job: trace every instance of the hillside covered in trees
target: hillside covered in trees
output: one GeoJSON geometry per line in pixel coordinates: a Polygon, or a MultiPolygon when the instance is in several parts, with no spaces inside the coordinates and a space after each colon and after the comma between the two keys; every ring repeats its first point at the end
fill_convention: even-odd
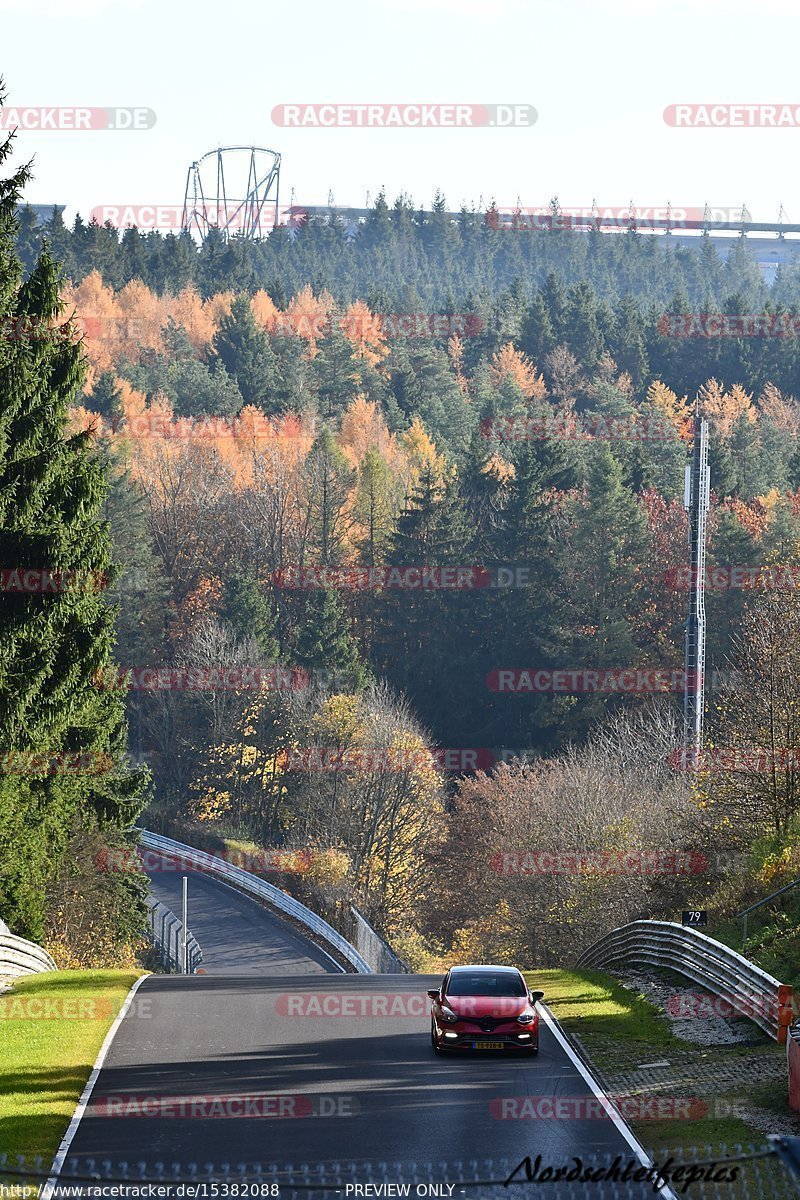
{"type": "MultiPolygon", "coordinates": [[[[718,563],[761,563],[793,539],[798,527],[798,404],[766,378],[757,394],[710,378],[689,394],[648,373],[634,380],[605,347],[585,285],[563,292],[554,276],[523,310],[560,309],[574,349],[556,340],[535,359],[513,340],[485,332],[406,336],[389,331],[363,300],[344,305],[306,285],[281,311],[263,289],[250,297],[221,292],[203,300],[193,288],[160,297],[136,281],[115,292],[94,272],[64,292],[64,316],[77,312],[92,370],[74,422],[93,432],[144,500],[143,537],[160,555],[160,581],[178,617],[201,591],[241,571],[261,587],[279,655],[291,654],[308,619],[339,622],[362,662],[408,695],[425,723],[446,745],[551,747],[584,732],[599,710],[597,699],[539,700],[492,694],[485,679],[501,666],[680,666],[686,595],[674,575],[685,560],[683,471],[696,395],[712,424],[712,555],[718,563]],[[278,586],[292,568],[383,565],[536,568],[513,587],[407,591],[334,585],[326,590],[278,586]],[[589,306],[583,347],[573,338],[589,306]]],[[[742,594],[713,595],[712,666],[722,667],[742,594]]],[[[171,648],[138,643],[126,647],[130,663],[150,663],[171,648]]],[[[318,667],[335,667],[324,636],[318,667]]],[[[136,593],[138,621],[149,596],[136,593]]]]}
{"type": "MultiPolygon", "coordinates": [[[[799,362],[795,338],[674,338],[665,314],[770,312],[794,302],[791,271],[767,288],[742,243],[723,265],[708,238],[693,251],[671,250],[665,239],[547,232],[517,234],[381,201],[354,238],[322,225],[274,232],[264,243],[177,238],[52,221],[45,232],[65,265],[59,320],[87,357],[85,380],[68,413],[72,436],[84,438],[109,481],[104,507],[121,572],[109,580],[108,599],[118,607],[116,660],[127,675],[130,750],[154,772],[152,819],[169,828],[316,850],[313,869],[291,885],[331,911],[352,897],[420,963],[423,940],[478,954],[528,936],[507,914],[507,887],[490,865],[521,814],[542,803],[536,830],[562,849],[578,831],[586,846],[698,846],[719,832],[709,794],[698,824],[697,793],[669,761],[681,739],[676,717],[682,685],[661,696],[573,690],[508,692],[497,683],[504,671],[680,671],[687,598],[683,477],[693,411],[699,403],[711,425],[710,561],[725,566],[796,562],[800,543],[799,362]],[[220,670],[267,679],[267,686],[186,684],[220,670]],[[468,915],[459,899],[460,879],[472,877],[487,911],[468,915]],[[429,907],[431,871],[445,886],[437,912],[429,907]],[[479,825],[489,815],[489,842],[459,832],[479,825]],[[517,763],[488,775],[476,769],[516,755],[517,763]],[[417,568],[438,583],[402,585],[417,568]]],[[[710,701],[719,738],[734,737],[729,672],[754,670],[755,644],[741,641],[764,594],[726,585],[709,593],[710,701]]],[[[742,797],[732,788],[727,813],[744,804],[759,830],[785,831],[795,812],[794,793],[742,797]]],[[[674,882],[612,897],[620,918],[680,900],[674,882]]],[[[585,879],[551,890],[550,907],[586,912],[585,879]]],[[[32,262],[40,236],[23,209],[16,240],[23,261],[32,262]]],[[[552,934],[539,930],[538,956],[554,955],[563,920],[554,916],[552,934]]]]}

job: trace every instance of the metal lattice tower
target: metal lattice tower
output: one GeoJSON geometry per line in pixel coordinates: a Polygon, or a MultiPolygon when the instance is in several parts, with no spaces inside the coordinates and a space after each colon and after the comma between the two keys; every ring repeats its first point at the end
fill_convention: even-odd
{"type": "Polygon", "coordinates": [[[215,228],[226,238],[237,234],[251,241],[266,236],[278,222],[279,183],[281,155],[263,147],[249,146],[229,146],[210,151],[191,164],[187,174],[181,229],[204,238],[215,228]]]}
{"type": "Polygon", "coordinates": [[[686,464],[684,506],[689,515],[690,577],[690,600],[685,639],[684,736],[687,754],[698,756],[702,748],[703,730],[706,634],[705,588],[706,540],[707,517],[710,500],[710,475],[708,463],[708,422],[697,411],[693,421],[693,452],[691,464],[686,464]]]}

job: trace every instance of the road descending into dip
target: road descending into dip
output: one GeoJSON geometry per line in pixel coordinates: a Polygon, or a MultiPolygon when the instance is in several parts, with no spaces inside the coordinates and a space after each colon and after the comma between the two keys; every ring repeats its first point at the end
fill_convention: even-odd
{"type": "MultiPolygon", "coordinates": [[[[610,1118],[552,1018],[541,1021],[539,1057],[504,1055],[435,1056],[431,1050],[428,990],[441,980],[432,976],[343,974],[331,959],[276,917],[207,876],[190,875],[190,926],[205,952],[204,976],[150,976],[141,982],[117,1030],[79,1121],[71,1128],[60,1181],[99,1170],[106,1175],[162,1179],[238,1179],[242,1163],[253,1185],[261,1163],[263,1189],[256,1193],[224,1191],[228,1184],[205,1183],[197,1199],[253,1194],[291,1196],[480,1195],[538,1194],[542,1187],[460,1187],[459,1171],[471,1170],[476,1179],[503,1178],[528,1154],[554,1167],[572,1166],[572,1157],[621,1156],[623,1164],[636,1157],[636,1144],[623,1122],[610,1118]],[[299,1182],[315,1180],[318,1190],[304,1190],[299,1182]],[[280,1181],[279,1192],[266,1190],[271,1180],[280,1181]]],[[[653,1184],[642,1183],[620,1192],[613,1183],[544,1184],[547,1195],[576,1197],[655,1196],[653,1184]]],[[[179,911],[180,877],[161,874],[153,880],[153,894],[179,911]]]]}

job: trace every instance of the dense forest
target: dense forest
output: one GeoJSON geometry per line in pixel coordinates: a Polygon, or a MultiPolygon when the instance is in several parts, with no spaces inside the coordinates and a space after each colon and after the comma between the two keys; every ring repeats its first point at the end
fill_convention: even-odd
{"type": "MultiPolygon", "coordinates": [[[[567,910],[580,941],[611,904],[618,918],[680,904],[680,880],[607,891],[609,880],[502,880],[490,865],[521,825],[553,847],[696,847],[710,838],[720,778],[711,780],[698,821],[697,790],[673,767],[681,694],[629,696],[616,690],[507,693],[496,681],[506,671],[680,671],[687,600],[683,474],[697,406],[711,423],[710,562],[724,566],[796,562],[800,540],[800,361],[795,338],[672,338],[664,314],[783,312],[800,293],[793,269],[767,287],[742,241],[722,263],[709,237],[688,251],[653,236],[501,231],[467,213],[451,222],[440,196],[429,215],[381,199],[354,237],[333,225],[277,230],[261,243],[172,237],[52,220],[42,229],[21,209],[15,243],[24,267],[35,271],[41,240],[63,265],[56,341],[83,351],[84,381],[74,389],[65,436],[79,440],[108,483],[102,507],[119,573],[110,572],[103,598],[117,608],[114,664],[100,663],[93,674],[101,695],[127,683],[130,761],[152,769],[149,820],[174,831],[315,851],[311,869],[286,883],[329,911],[353,896],[416,964],[430,948],[531,953],[507,897],[557,913],[536,932],[539,961],[556,956],[567,910]],[[516,757],[489,774],[469,767],[516,757]]],[[[765,667],[757,630],[792,624],[758,608],[775,600],[758,589],[724,586],[709,593],[710,724],[722,741],[745,737],[729,681],[765,667]]],[[[725,813],[745,811],[757,831],[784,832],[795,811],[794,782],[772,795],[726,781],[725,813]]]]}
{"type": "MultiPolygon", "coordinates": [[[[768,381],[788,393],[800,392],[798,342],[792,325],[772,336],[723,336],[703,325],[690,336],[672,314],[795,314],[800,308],[800,260],[780,269],[769,287],[742,237],[723,258],[713,235],[697,236],[695,246],[674,244],[669,236],[622,232],[496,228],[490,214],[465,213],[454,222],[439,195],[431,212],[417,210],[404,198],[389,207],[381,195],[368,219],[358,224],[315,220],[297,227],[278,226],[268,238],[254,242],[211,233],[199,248],[188,234],[161,234],[83,222],[79,215],[68,229],[58,210],[42,225],[31,208],[20,209],[17,251],[26,269],[32,268],[44,238],[69,278],[78,285],[94,272],[115,292],[136,280],[160,298],[176,297],[190,287],[205,301],[220,293],[253,295],[264,290],[278,310],[286,311],[305,287],[343,307],[360,300],[391,329],[400,315],[456,314],[450,331],[465,334],[464,359],[468,370],[509,339],[543,370],[545,356],[564,345],[589,377],[602,356],[609,354],[640,395],[651,377],[661,379],[678,392],[693,395],[709,377],[757,391],[768,381]]],[[[287,404],[286,389],[274,385],[265,401],[272,409],[287,404]]]]}
{"type": "MultiPolygon", "coordinates": [[[[478,358],[466,335],[389,336],[364,300],[343,306],[307,285],[280,311],[266,290],[249,297],[218,292],[204,301],[192,288],[161,298],[136,281],[115,292],[94,272],[64,292],[64,316],[76,313],[92,368],[82,406],[72,411],[77,427],[93,430],[114,463],[125,463],[126,484],[144,495],[143,545],[158,548],[160,584],[178,620],[200,591],[219,616],[214,590],[240,572],[260,589],[277,655],[312,667],[335,669],[354,658],[408,696],[440,745],[546,749],[583,735],[610,698],[507,696],[492,690],[486,679],[500,668],[681,666],[686,592],[675,572],[685,560],[683,473],[695,395],[712,425],[712,562],[756,565],[781,549],[798,532],[797,404],[767,379],[757,395],[710,378],[691,397],[646,374],[636,383],[594,336],[586,338],[579,357],[560,341],[535,360],[513,341],[492,337],[478,358]],[[483,567],[495,586],[461,588],[358,587],[330,572],[307,587],[288,586],[292,568],[386,565],[483,567]],[[334,627],[348,644],[341,661],[332,661],[334,627]],[[298,642],[311,639],[321,652],[298,657],[298,642]]],[[[578,309],[586,305],[588,331],[596,334],[595,301],[581,284],[566,293],[552,276],[521,315],[524,324],[537,304],[571,311],[568,328],[579,328],[578,309]]],[[[712,595],[711,667],[722,668],[740,608],[741,589],[712,595]]],[[[164,598],[156,590],[127,601],[131,634],[157,626],[164,598]]],[[[172,663],[176,647],[138,637],[123,643],[128,664],[172,663]]],[[[167,770],[177,771],[181,756],[169,753],[167,770]]]]}

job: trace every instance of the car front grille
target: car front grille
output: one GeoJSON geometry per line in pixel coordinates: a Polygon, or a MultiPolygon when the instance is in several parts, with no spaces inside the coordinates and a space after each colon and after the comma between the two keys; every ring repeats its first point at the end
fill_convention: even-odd
{"type": "Polygon", "coordinates": [[[506,1018],[490,1018],[473,1019],[461,1018],[460,1022],[465,1025],[473,1026],[485,1033],[492,1033],[500,1026],[513,1024],[512,1019],[506,1018]]]}

